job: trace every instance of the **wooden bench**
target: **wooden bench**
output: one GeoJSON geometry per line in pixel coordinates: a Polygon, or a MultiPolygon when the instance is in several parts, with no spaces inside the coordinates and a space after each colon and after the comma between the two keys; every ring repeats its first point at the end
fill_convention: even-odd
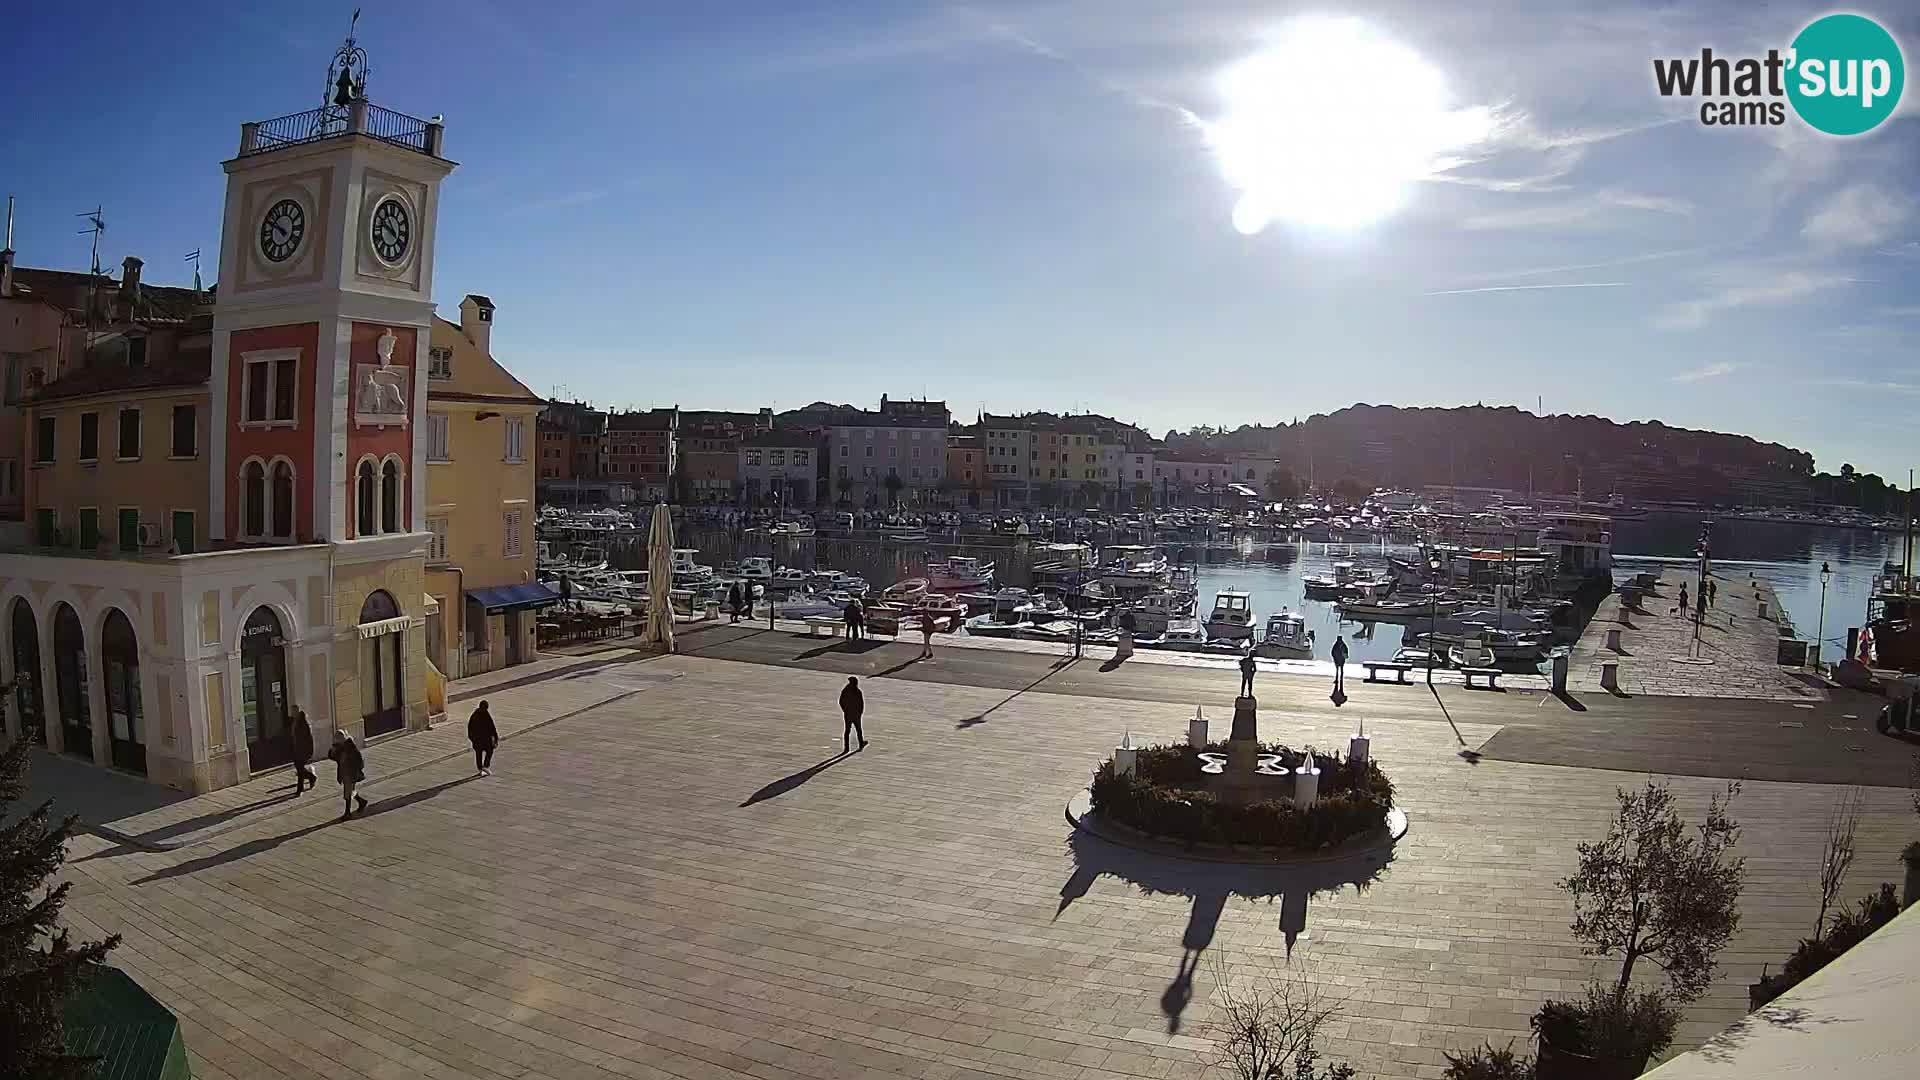
{"type": "Polygon", "coordinates": [[[1386,681],[1378,677],[1381,671],[1393,671],[1396,677],[1394,681],[1400,684],[1407,684],[1407,677],[1414,665],[1407,663],[1387,661],[1362,661],[1362,666],[1367,670],[1365,681],[1370,683],[1386,681]]]}
{"type": "Polygon", "coordinates": [[[1474,688],[1476,679],[1484,678],[1486,682],[1486,689],[1492,690],[1497,689],[1497,680],[1503,672],[1497,668],[1476,667],[1460,669],[1467,688],[1474,688]]]}
{"type": "Polygon", "coordinates": [[[829,637],[839,637],[846,631],[844,619],[822,616],[808,616],[804,621],[808,629],[808,637],[817,637],[821,630],[826,630],[829,637]]]}

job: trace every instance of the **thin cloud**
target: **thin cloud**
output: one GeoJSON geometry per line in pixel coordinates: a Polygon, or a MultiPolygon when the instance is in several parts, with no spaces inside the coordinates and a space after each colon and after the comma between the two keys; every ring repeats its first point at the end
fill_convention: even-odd
{"type": "Polygon", "coordinates": [[[588,204],[601,200],[612,194],[615,189],[611,187],[580,190],[528,203],[527,210],[539,211],[565,208],[588,204]]]}
{"type": "Polygon", "coordinates": [[[1713,248],[1706,246],[1666,250],[1586,263],[1493,272],[1473,275],[1462,278],[1463,284],[1545,276],[1614,268],[1710,252],[1713,248]]]}
{"type": "Polygon", "coordinates": [[[1589,282],[1575,283],[1503,285],[1431,291],[1420,294],[1424,296],[1445,296],[1508,292],[1571,289],[1615,288],[1627,286],[1627,282],[1611,281],[1613,282],[1589,282]]]}
{"type": "Polygon", "coordinates": [[[1802,237],[1816,246],[1826,248],[1858,248],[1883,243],[1913,217],[1910,201],[1872,184],[1859,184],[1840,190],[1809,216],[1801,231],[1802,237]]]}
{"type": "Polygon", "coordinates": [[[1747,365],[1724,361],[1710,364],[1700,368],[1671,376],[1669,382],[1688,383],[1723,377],[1732,374],[1747,365]]]}
{"type": "Polygon", "coordinates": [[[1605,227],[1611,224],[1616,210],[1684,215],[1692,213],[1693,206],[1684,200],[1617,190],[1609,190],[1550,205],[1504,210],[1471,216],[1461,222],[1461,227],[1471,230],[1525,229],[1545,229],[1565,227],[1605,227]]]}
{"type": "Polygon", "coordinates": [[[1878,314],[1898,318],[1920,317],[1920,305],[1899,306],[1885,307],[1878,309],[1878,314]]]}
{"type": "Polygon", "coordinates": [[[1700,298],[1669,305],[1656,316],[1655,325],[1661,329],[1687,331],[1703,328],[1722,312],[1755,305],[1788,303],[1815,292],[1849,283],[1855,279],[1840,275],[1794,271],[1783,273],[1764,283],[1725,286],[1700,298]]]}

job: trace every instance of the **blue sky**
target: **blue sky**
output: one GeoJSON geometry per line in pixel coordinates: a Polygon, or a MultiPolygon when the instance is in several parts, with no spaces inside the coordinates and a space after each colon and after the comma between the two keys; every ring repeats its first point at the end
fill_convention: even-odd
{"type": "MultiPolygon", "coordinates": [[[[478,1],[368,7],[360,22],[375,102],[416,115],[444,114],[455,171],[444,186],[436,297],[448,315],[469,290],[499,303],[494,351],[531,386],[613,404],[746,408],[913,395],[944,397],[955,410],[1096,409],[1159,429],[1304,417],[1359,401],[1400,404],[1506,403],[1743,432],[1893,475],[1915,464],[1913,422],[1920,400],[1920,89],[1873,135],[1831,140],[1798,125],[1714,130],[1652,91],[1651,57],[1782,48],[1823,4],[1597,2],[1298,4],[1219,2],[569,4],[557,18],[530,6],[478,1]],[[1243,101],[1223,75],[1336,6],[1367,39],[1416,56],[1440,82],[1357,137],[1361,160],[1414,171],[1392,212],[1331,226],[1299,213],[1294,156],[1255,144],[1284,207],[1261,232],[1241,232],[1224,136],[1243,101]],[[1430,113],[1449,132],[1409,167],[1403,119],[1430,113]]],[[[105,205],[105,261],[140,254],[153,281],[185,281],[184,252],[217,247],[224,173],[241,122],[312,107],[351,6],[38,5],[14,17],[0,54],[21,98],[0,120],[0,182],[19,199],[15,243],[23,264],[80,268],[88,255],[74,212],[105,205]]],[[[1920,18],[1908,4],[1865,6],[1916,55],[1920,18]]],[[[1310,101],[1249,139],[1349,107],[1343,93],[1310,101]]]]}

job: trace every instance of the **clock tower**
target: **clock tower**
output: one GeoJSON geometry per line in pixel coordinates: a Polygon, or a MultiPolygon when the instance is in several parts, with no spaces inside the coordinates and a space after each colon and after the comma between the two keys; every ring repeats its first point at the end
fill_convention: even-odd
{"type": "Polygon", "coordinates": [[[424,531],[424,402],[439,184],[455,166],[442,155],[442,126],[373,105],[366,96],[367,57],[349,35],[330,66],[324,103],[317,109],[242,126],[238,155],[224,164],[228,176],[212,354],[210,536],[228,542],[352,544],[424,531]]]}
{"type": "Polygon", "coordinates": [[[322,739],[329,725],[366,738],[427,723],[425,559],[432,534],[425,529],[426,393],[439,187],[455,165],[442,155],[442,125],[377,106],[367,98],[367,56],[350,34],[334,56],[319,108],[242,126],[238,154],[223,164],[228,178],[213,329],[209,413],[209,534],[215,545],[254,549],[265,559],[303,560],[322,554],[325,576],[308,578],[284,635],[304,637],[312,730],[322,739]]]}

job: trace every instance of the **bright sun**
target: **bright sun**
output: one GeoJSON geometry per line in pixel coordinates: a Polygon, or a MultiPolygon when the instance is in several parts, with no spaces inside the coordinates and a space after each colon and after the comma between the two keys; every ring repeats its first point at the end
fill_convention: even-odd
{"type": "Polygon", "coordinates": [[[1206,126],[1209,142],[1227,182],[1241,193],[1232,214],[1234,228],[1251,236],[1276,220],[1319,228],[1352,228],[1377,222],[1403,205],[1410,185],[1458,163],[1460,152],[1492,135],[1496,118],[1487,106],[1449,109],[1443,75],[1413,50],[1381,37],[1363,22],[1348,18],[1305,17],[1286,22],[1266,49],[1228,69],[1219,80],[1226,112],[1206,126]]]}

